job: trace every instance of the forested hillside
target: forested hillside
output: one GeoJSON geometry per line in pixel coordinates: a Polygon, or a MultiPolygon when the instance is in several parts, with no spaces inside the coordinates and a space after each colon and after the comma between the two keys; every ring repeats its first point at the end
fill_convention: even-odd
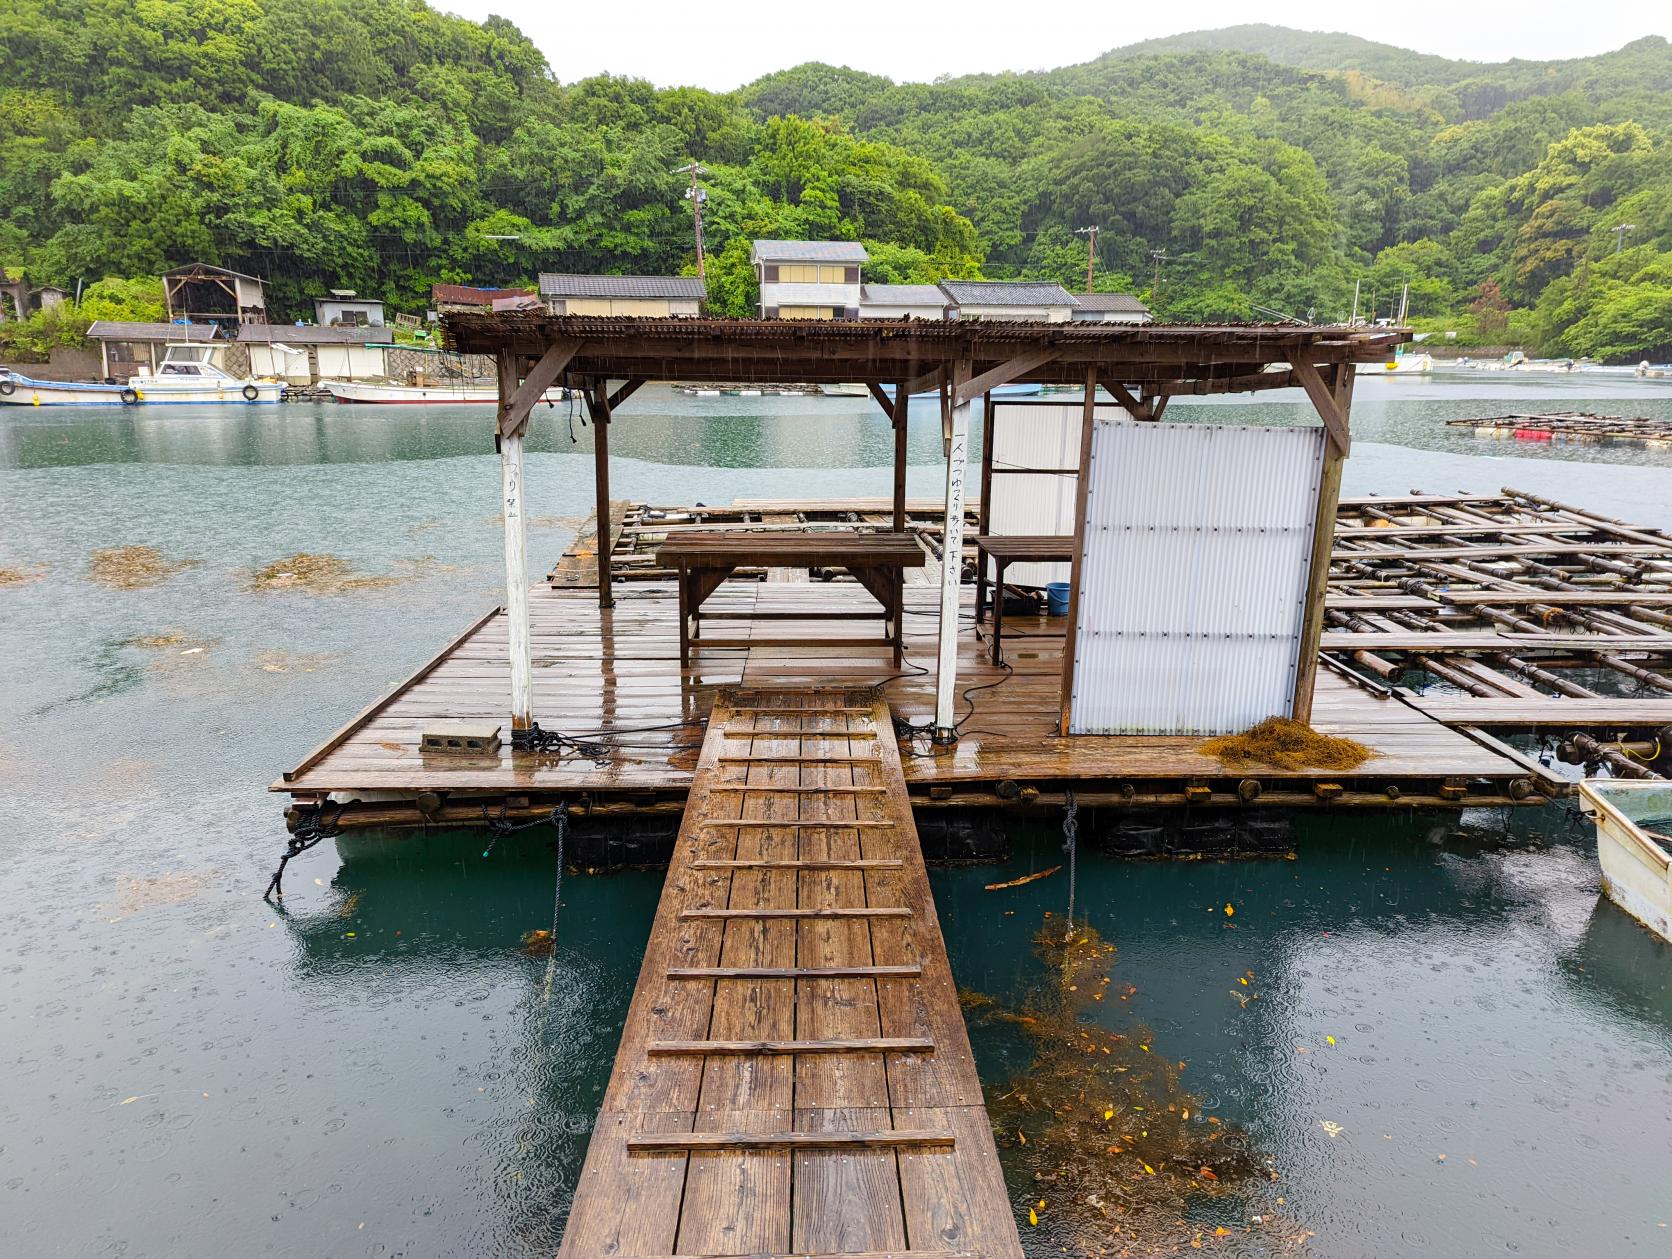
{"type": "MultiPolygon", "coordinates": [[[[1407,281],[1415,319],[1471,342],[1619,359],[1672,358],[1672,48],[1651,37],[1604,56],[1558,63],[1451,61],[1352,38],[1248,26],[1151,42],[1050,72],[907,84],[814,63],[771,74],[729,95],[606,77],[559,85],[538,50],[508,22],[467,23],[408,0],[10,0],[0,21],[0,262],[63,285],[148,276],[196,258],[267,276],[279,314],[294,317],[328,287],[351,287],[419,311],[433,281],[520,282],[546,270],[677,272],[695,266],[683,164],[694,157],[709,167],[705,221],[713,307],[744,314],[753,300],[747,241],[756,236],[860,237],[870,247],[874,280],[1038,276],[1084,285],[1084,225],[1098,224],[1099,287],[1139,291],[1167,318],[1251,318],[1261,306],[1329,320],[1346,316],[1357,280],[1382,314],[1407,281]]],[[[141,289],[102,286],[100,298],[141,289]]]]}

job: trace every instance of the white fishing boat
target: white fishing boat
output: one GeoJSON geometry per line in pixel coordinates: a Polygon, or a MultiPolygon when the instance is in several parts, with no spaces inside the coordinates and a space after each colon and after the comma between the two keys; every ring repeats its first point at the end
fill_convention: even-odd
{"type": "Polygon", "coordinates": [[[862,383],[827,383],[818,387],[824,396],[861,398],[869,396],[867,386],[862,383]]]}
{"type": "Polygon", "coordinates": [[[1588,779],[1579,785],[1582,808],[1593,816],[1596,826],[1604,895],[1662,938],[1672,941],[1672,832],[1672,784],[1657,780],[1588,779]]]}
{"type": "Polygon", "coordinates": [[[1422,375],[1431,375],[1434,370],[1434,360],[1432,355],[1423,351],[1416,352],[1397,352],[1393,358],[1382,364],[1380,370],[1375,367],[1367,367],[1363,369],[1366,375],[1394,375],[1399,376],[1422,375]]]}
{"type": "MultiPolygon", "coordinates": [[[[340,403],[419,405],[497,404],[499,400],[497,385],[491,383],[458,381],[454,382],[442,381],[417,384],[371,381],[322,380],[319,385],[340,403]]],[[[552,404],[565,399],[567,394],[563,387],[553,386],[542,395],[542,400],[552,404]]]]}
{"type": "Polygon", "coordinates": [[[267,404],[280,402],[284,391],[283,383],[269,378],[235,378],[212,362],[216,347],[199,343],[171,343],[166,346],[164,360],[155,373],[131,376],[126,384],[115,383],[38,380],[12,370],[0,374],[0,404],[18,406],[112,406],[210,404],[267,404]]]}

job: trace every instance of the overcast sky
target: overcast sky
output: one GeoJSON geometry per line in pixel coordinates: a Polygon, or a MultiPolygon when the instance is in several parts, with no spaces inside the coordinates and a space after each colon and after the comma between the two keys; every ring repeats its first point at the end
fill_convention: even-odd
{"type": "Polygon", "coordinates": [[[537,43],[563,82],[605,72],[647,78],[659,85],[690,84],[726,91],[772,71],[815,59],[903,80],[929,80],[943,74],[1044,69],[1089,59],[1114,47],[1172,33],[1263,21],[1305,29],[1339,31],[1463,60],[1557,59],[1606,51],[1647,34],[1672,34],[1672,5],[1622,0],[1485,2],[1464,0],[1438,6],[1358,5],[1292,0],[1279,5],[1250,0],[1197,0],[1189,4],[1136,3],[1132,0],[847,0],[814,4],[782,0],[610,0],[577,4],[537,0],[432,0],[438,7],[478,20],[494,12],[514,21],[537,43]]]}

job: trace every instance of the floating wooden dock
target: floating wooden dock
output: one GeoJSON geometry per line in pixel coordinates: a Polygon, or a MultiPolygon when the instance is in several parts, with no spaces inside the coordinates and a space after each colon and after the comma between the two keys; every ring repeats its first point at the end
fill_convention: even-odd
{"type": "Polygon", "coordinates": [[[1021,1256],[1021,1248],[929,887],[886,702],[867,689],[751,689],[724,695],[715,703],[605,1100],[593,1133],[559,1256],[922,1255],[1021,1256]]]}
{"type": "Polygon", "coordinates": [[[1603,442],[1622,441],[1655,446],[1672,446],[1672,422],[1642,417],[1607,416],[1577,412],[1546,414],[1527,414],[1519,413],[1487,418],[1467,418],[1448,420],[1447,426],[1470,429],[1477,435],[1549,442],[1603,442]]]}

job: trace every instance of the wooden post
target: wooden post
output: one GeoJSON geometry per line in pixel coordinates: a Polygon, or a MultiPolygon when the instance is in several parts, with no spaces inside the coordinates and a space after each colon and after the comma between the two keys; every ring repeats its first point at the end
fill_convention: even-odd
{"type": "Polygon", "coordinates": [[[597,533],[597,567],[599,602],[601,608],[613,607],[612,577],[610,558],[611,547],[610,482],[608,439],[611,412],[607,379],[594,382],[588,396],[588,404],[593,420],[595,456],[595,490],[597,533]]]}
{"type": "Polygon", "coordinates": [[[950,744],[957,740],[954,717],[961,586],[962,552],[970,411],[970,399],[957,393],[957,387],[967,384],[973,373],[971,361],[965,358],[956,364],[953,377],[954,388],[948,441],[944,507],[940,613],[938,631],[939,648],[936,681],[936,707],[933,738],[937,744],[950,744]]]}
{"type": "MultiPolygon", "coordinates": [[[[1060,695],[1061,705],[1059,733],[1066,736],[1069,732],[1076,651],[1078,607],[1082,578],[1088,495],[1090,477],[1098,375],[1096,365],[1086,369],[1076,491],[1076,508],[1067,623],[1065,627],[1060,695]]],[[[1120,386],[1110,386],[1119,399],[1120,386]]]]}
{"type": "MultiPolygon", "coordinates": [[[[990,391],[983,394],[983,433],[980,480],[980,498],[978,516],[978,533],[984,535],[991,532],[991,508],[995,425],[992,395],[990,391]]],[[[987,572],[989,560],[978,552],[975,615],[977,624],[982,623],[987,584],[987,572]]],[[[994,600],[1003,599],[1002,584],[994,584],[994,600]]]]}
{"type": "Polygon", "coordinates": [[[906,383],[902,381],[895,383],[892,416],[894,431],[894,463],[892,528],[895,533],[904,533],[906,524],[906,482],[908,442],[909,395],[906,383]]]}
{"type": "MultiPolygon", "coordinates": [[[[527,730],[533,725],[530,634],[526,556],[523,441],[527,419],[508,432],[497,432],[502,474],[502,504],[509,641],[512,730],[527,730]]],[[[509,406],[517,388],[517,366],[513,354],[502,350],[496,360],[501,413],[509,406]]]]}
{"type": "Polygon", "coordinates": [[[1310,387],[1308,391],[1330,431],[1326,435],[1318,496],[1313,523],[1313,540],[1297,662],[1291,717],[1298,722],[1310,724],[1321,640],[1324,629],[1330,558],[1333,547],[1342,473],[1346,455],[1346,437],[1350,430],[1350,411],[1355,375],[1353,363],[1336,364],[1327,402],[1333,405],[1334,415],[1327,414],[1321,400],[1310,387]]]}

